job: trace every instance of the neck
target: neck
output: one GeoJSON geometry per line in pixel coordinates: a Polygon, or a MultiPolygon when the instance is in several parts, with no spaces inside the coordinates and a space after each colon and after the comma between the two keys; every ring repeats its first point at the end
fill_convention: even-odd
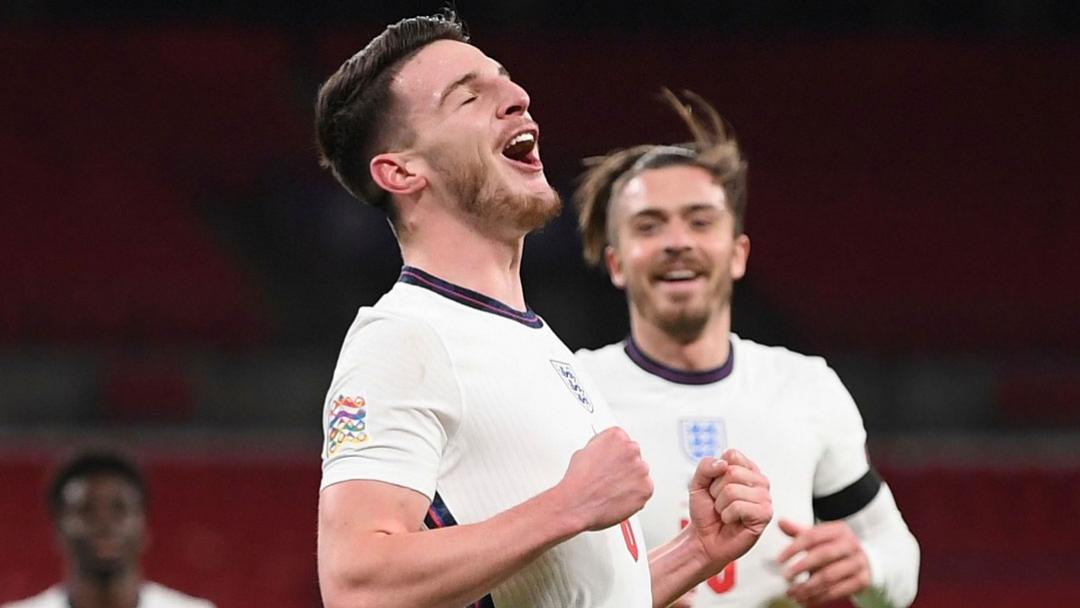
{"type": "Polygon", "coordinates": [[[730,354],[730,306],[724,306],[722,310],[711,316],[700,331],[689,337],[676,337],[642,316],[633,306],[630,311],[631,333],[639,349],[650,358],[671,368],[691,372],[705,371],[718,368],[726,363],[730,354]]]}
{"type": "Polygon", "coordinates": [[[137,608],[139,601],[139,592],[142,582],[141,574],[136,568],[120,572],[113,576],[102,578],[82,573],[70,573],[66,582],[67,593],[72,608],[137,608]]]}
{"type": "Polygon", "coordinates": [[[524,235],[517,235],[501,238],[484,235],[473,226],[447,218],[434,230],[412,234],[402,245],[402,256],[406,265],[416,267],[447,281],[493,298],[515,309],[522,310],[526,308],[520,274],[524,235]]]}

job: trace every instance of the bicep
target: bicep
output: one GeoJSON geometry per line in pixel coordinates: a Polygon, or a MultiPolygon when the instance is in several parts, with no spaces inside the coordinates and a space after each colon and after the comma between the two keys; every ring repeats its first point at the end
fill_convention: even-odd
{"type": "Polygon", "coordinates": [[[427,497],[417,491],[385,482],[366,480],[350,480],[329,486],[320,492],[319,511],[319,526],[320,536],[324,532],[346,539],[354,536],[368,534],[392,534],[416,531],[420,529],[429,501],[427,497]]]}
{"type": "Polygon", "coordinates": [[[339,577],[350,578],[350,572],[345,569],[358,565],[358,556],[367,556],[377,561],[379,556],[373,555],[371,539],[381,536],[420,531],[426,510],[430,502],[427,497],[417,491],[385,482],[366,480],[352,480],[330,485],[321,491],[318,510],[318,561],[320,577],[326,585],[339,577]]]}

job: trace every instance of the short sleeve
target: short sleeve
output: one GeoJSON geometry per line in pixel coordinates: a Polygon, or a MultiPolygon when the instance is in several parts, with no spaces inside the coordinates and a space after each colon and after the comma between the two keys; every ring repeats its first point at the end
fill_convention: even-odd
{"type": "Polygon", "coordinates": [[[406,487],[433,498],[442,455],[449,437],[453,435],[460,420],[461,398],[449,355],[439,335],[429,326],[421,321],[382,315],[364,319],[365,311],[360,316],[346,337],[323,409],[323,471],[320,489],[348,480],[375,480],[406,487]]]}
{"type": "Polygon", "coordinates": [[[824,447],[823,452],[815,471],[813,486],[813,494],[815,498],[832,495],[846,488],[866,475],[870,467],[866,452],[866,433],[860,413],[852,397],[833,370],[819,360],[820,365],[811,384],[815,387],[814,397],[818,431],[824,447]]]}

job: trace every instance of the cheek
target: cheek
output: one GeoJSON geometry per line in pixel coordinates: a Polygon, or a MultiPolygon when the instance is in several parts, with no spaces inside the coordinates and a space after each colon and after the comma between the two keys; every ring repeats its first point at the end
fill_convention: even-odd
{"type": "Polygon", "coordinates": [[[648,282],[649,275],[656,264],[658,255],[657,248],[647,241],[641,241],[632,249],[628,256],[627,264],[637,280],[643,283],[648,282]]]}
{"type": "Polygon", "coordinates": [[[76,538],[86,534],[87,526],[85,522],[80,518],[75,516],[70,515],[62,518],[59,523],[58,529],[61,535],[66,538],[76,538]]]}

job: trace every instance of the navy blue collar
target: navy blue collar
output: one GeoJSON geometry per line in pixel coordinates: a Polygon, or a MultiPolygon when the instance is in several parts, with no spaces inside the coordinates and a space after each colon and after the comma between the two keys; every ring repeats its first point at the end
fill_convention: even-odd
{"type": "Polygon", "coordinates": [[[710,370],[700,371],[688,371],[675,369],[652,359],[642,352],[631,335],[625,341],[624,350],[627,356],[640,368],[649,373],[674,383],[690,385],[703,385],[718,382],[728,377],[733,372],[734,358],[734,346],[729,341],[729,354],[727,360],[719,367],[710,370]]]}
{"type": "Polygon", "coordinates": [[[532,328],[543,328],[543,322],[532,309],[527,307],[525,311],[519,311],[499,301],[469,289],[454,284],[434,276],[417,268],[409,266],[403,266],[398,282],[407,283],[430,290],[440,295],[459,303],[481,311],[497,315],[517,322],[532,328]]]}

